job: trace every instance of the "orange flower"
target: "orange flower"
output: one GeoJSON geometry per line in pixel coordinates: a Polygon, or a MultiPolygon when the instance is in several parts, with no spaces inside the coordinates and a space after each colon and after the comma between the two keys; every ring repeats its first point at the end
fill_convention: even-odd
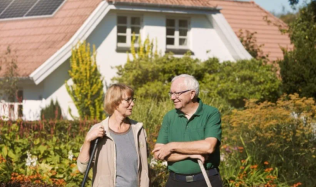
{"type": "Polygon", "coordinates": [[[258,166],[258,165],[254,165],[249,167],[252,169],[256,169],[258,166]]]}
{"type": "Polygon", "coordinates": [[[297,183],[293,185],[293,187],[297,187],[303,184],[300,182],[297,183]]]}
{"type": "Polygon", "coordinates": [[[273,168],[269,168],[265,169],[265,172],[269,172],[273,170],[273,168]]]}
{"type": "Polygon", "coordinates": [[[243,150],[245,148],[241,147],[238,147],[239,150],[243,150]]]}
{"type": "Polygon", "coordinates": [[[269,164],[266,160],[264,163],[264,165],[268,165],[269,164]]]}
{"type": "Polygon", "coordinates": [[[241,166],[240,169],[244,169],[244,166],[241,166]]]}
{"type": "Polygon", "coordinates": [[[245,161],[246,160],[241,160],[241,163],[244,163],[245,161]]]}

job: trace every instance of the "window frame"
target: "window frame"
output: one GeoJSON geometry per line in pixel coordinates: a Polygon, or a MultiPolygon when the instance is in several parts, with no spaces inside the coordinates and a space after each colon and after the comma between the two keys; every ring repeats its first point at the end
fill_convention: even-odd
{"type": "MultiPolygon", "coordinates": [[[[139,38],[142,34],[143,26],[143,18],[141,15],[137,14],[131,14],[125,15],[121,14],[117,14],[116,17],[116,44],[117,48],[130,48],[132,41],[132,35],[133,37],[132,31],[132,27],[139,27],[139,34],[136,34],[135,32],[135,36],[139,38]],[[132,18],[135,17],[136,17],[140,19],[140,21],[139,25],[132,25],[132,18]],[[118,27],[120,26],[126,26],[126,34],[120,33],[119,34],[118,27]],[[119,17],[126,17],[127,21],[126,24],[120,24],[118,23],[119,17]],[[119,43],[118,40],[118,36],[123,36],[125,35],[126,37],[126,43],[119,43]]],[[[137,47],[138,45],[138,41],[135,41],[134,46],[137,47]]]]}
{"type": "Polygon", "coordinates": [[[166,42],[165,43],[166,45],[166,49],[179,49],[188,50],[190,45],[190,35],[191,25],[190,18],[170,17],[166,17],[166,24],[165,22],[166,30],[166,34],[165,38],[166,42]],[[180,19],[181,20],[186,20],[187,22],[187,26],[186,28],[182,27],[179,26],[180,19]],[[167,26],[167,20],[175,20],[175,27],[167,26]],[[169,45],[167,44],[167,40],[168,38],[172,38],[172,36],[174,36],[174,45],[169,45]],[[167,31],[168,27],[170,29],[174,28],[175,30],[175,31],[174,35],[168,35],[167,36],[167,31]],[[180,36],[180,30],[183,29],[187,29],[187,34],[184,38],[184,36],[180,36]],[[181,38],[184,39],[186,39],[186,45],[179,45],[179,41],[181,38]]]}

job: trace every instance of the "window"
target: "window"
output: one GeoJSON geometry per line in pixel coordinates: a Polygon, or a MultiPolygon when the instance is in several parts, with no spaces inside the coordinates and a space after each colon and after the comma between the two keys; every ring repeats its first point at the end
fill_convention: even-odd
{"type": "Polygon", "coordinates": [[[185,19],[167,19],[166,22],[166,42],[167,48],[188,48],[188,38],[189,24],[189,20],[185,19]]]}
{"type": "Polygon", "coordinates": [[[117,46],[121,46],[123,47],[130,46],[132,42],[133,38],[133,34],[135,34],[135,43],[137,43],[139,38],[141,27],[141,17],[137,16],[118,16],[117,19],[117,46]]]}
{"type": "Polygon", "coordinates": [[[21,117],[23,117],[23,103],[22,105],[23,101],[23,90],[18,90],[16,94],[16,99],[19,104],[18,105],[18,115],[19,119],[21,117]]]}

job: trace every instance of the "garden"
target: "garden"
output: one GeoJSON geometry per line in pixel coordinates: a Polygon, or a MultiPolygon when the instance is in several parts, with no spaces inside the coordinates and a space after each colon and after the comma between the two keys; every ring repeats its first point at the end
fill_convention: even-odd
{"type": "MultiPolygon", "coordinates": [[[[190,52],[180,58],[170,54],[161,55],[155,50],[154,43],[147,38],[143,43],[139,40],[138,49],[132,43],[131,52],[125,65],[115,67],[118,73],[111,81],[127,84],[134,88],[137,100],[133,109],[132,119],[142,122],[147,132],[149,151],[153,150],[164,115],[174,107],[168,96],[171,79],[176,75],[185,73],[193,75],[200,83],[200,97],[204,103],[218,108],[221,114],[223,132],[222,136],[220,173],[225,186],[252,186],[263,187],[282,186],[287,187],[308,186],[316,186],[316,103],[316,81],[315,77],[316,67],[316,54],[315,43],[316,39],[314,10],[316,6],[315,2],[301,9],[297,19],[292,22],[287,30],[295,47],[291,50],[284,49],[284,59],[277,62],[269,62],[268,56],[260,56],[260,47],[252,45],[254,35],[250,34],[251,38],[243,37],[242,42],[255,58],[247,60],[219,62],[218,58],[211,58],[204,61],[192,58],[190,52]]],[[[52,101],[51,105],[42,110],[41,119],[37,121],[9,120],[0,120],[0,187],[73,186],[79,186],[84,176],[78,170],[76,164],[80,148],[86,134],[92,125],[105,118],[102,101],[104,93],[101,75],[98,70],[95,59],[95,49],[91,50],[88,43],[79,43],[74,47],[71,58],[69,74],[74,81],[74,85],[66,85],[67,90],[76,105],[80,117],[69,120],[63,119],[58,103],[52,101]],[[91,76],[82,76],[86,74],[91,76]]],[[[148,160],[150,168],[150,180],[153,187],[164,186],[168,175],[168,171],[165,162],[156,161],[150,153],[148,160]]],[[[86,186],[91,186],[91,171],[86,186]]]]}

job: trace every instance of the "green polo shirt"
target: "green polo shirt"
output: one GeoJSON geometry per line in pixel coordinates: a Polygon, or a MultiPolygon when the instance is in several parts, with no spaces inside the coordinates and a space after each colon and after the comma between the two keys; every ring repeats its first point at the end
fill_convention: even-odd
{"type": "MultiPolygon", "coordinates": [[[[192,141],[203,140],[209,137],[214,137],[218,139],[218,143],[213,153],[209,155],[209,159],[205,163],[206,169],[214,168],[219,166],[220,160],[220,151],[219,147],[221,139],[222,130],[221,129],[221,119],[219,111],[214,107],[203,104],[199,98],[199,106],[197,110],[193,116],[188,120],[183,113],[175,109],[168,112],[164,117],[162,125],[156,143],[166,144],[172,142],[185,142],[192,141]]],[[[192,174],[201,172],[200,168],[196,160],[192,159],[186,159],[181,161],[173,162],[168,162],[168,169],[176,173],[183,174],[192,174]]]]}

